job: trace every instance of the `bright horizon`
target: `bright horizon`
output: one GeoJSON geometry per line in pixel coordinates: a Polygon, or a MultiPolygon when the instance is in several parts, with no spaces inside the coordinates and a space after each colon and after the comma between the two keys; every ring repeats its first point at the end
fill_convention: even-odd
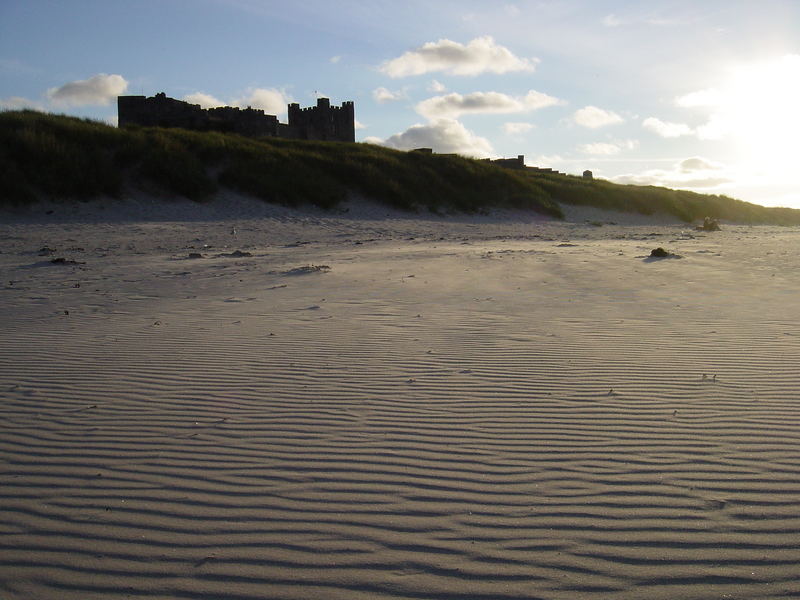
{"type": "Polygon", "coordinates": [[[480,157],[526,156],[526,163],[578,174],[588,168],[598,177],[621,183],[652,184],[730,196],[764,205],[800,207],[800,193],[792,163],[800,131],[800,3],[780,0],[757,3],[730,1],[577,2],[336,2],[306,1],[299,5],[255,0],[173,0],[139,3],[76,1],[65,3],[8,0],[0,8],[0,109],[33,108],[115,122],[117,94],[166,95],[207,106],[229,104],[262,108],[284,120],[288,101],[311,106],[321,94],[337,105],[346,100],[355,101],[358,140],[404,149],[423,146],[480,157]]]}

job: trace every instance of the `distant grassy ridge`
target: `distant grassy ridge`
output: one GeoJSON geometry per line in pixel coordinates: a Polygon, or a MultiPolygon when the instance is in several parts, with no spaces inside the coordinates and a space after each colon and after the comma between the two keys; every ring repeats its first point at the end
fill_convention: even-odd
{"type": "Polygon", "coordinates": [[[800,210],[780,207],[766,207],[721,195],[700,194],[695,192],[654,186],[620,185],[600,179],[588,181],[579,176],[544,174],[534,174],[537,184],[552,197],[565,204],[581,205],[619,211],[646,214],[662,213],[672,215],[686,222],[690,222],[708,217],[749,224],[769,224],[792,225],[800,224],[800,210]]]}
{"type": "Polygon", "coordinates": [[[526,209],[561,218],[560,202],[644,213],[665,212],[687,221],[709,216],[749,223],[800,223],[800,211],[767,208],[722,197],[651,187],[623,186],[604,181],[586,181],[578,177],[507,170],[485,162],[456,156],[403,152],[373,145],[274,139],[252,139],[230,134],[151,128],[118,129],[95,121],[29,111],[0,112],[0,205],[25,205],[44,197],[57,200],[87,200],[100,196],[120,197],[133,188],[170,197],[181,196],[198,201],[210,199],[223,186],[275,203],[293,206],[308,203],[332,209],[353,193],[402,209],[441,212],[475,212],[501,207],[526,209]]]}

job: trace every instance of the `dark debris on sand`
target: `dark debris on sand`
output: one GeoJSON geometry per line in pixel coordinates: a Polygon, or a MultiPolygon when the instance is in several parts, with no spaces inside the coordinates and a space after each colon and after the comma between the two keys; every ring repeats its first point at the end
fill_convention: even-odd
{"type": "Polygon", "coordinates": [[[681,258],[681,256],[677,254],[668,251],[661,247],[659,247],[652,250],[650,254],[649,258],[653,259],[654,258],[681,258]]]}

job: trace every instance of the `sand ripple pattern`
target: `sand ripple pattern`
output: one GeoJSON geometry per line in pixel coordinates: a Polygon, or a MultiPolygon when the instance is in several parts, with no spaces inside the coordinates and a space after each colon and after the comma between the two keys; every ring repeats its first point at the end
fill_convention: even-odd
{"type": "Polygon", "coordinates": [[[78,316],[70,320],[10,323],[0,342],[0,457],[0,595],[4,598],[369,599],[672,599],[800,597],[800,409],[797,380],[800,344],[796,323],[780,318],[676,318],[629,305],[624,311],[551,311],[546,289],[514,313],[502,299],[488,301],[462,290],[449,304],[432,302],[416,292],[355,300],[342,294],[300,302],[277,291],[266,300],[188,312],[180,306],[156,325],[138,315],[78,316]]]}

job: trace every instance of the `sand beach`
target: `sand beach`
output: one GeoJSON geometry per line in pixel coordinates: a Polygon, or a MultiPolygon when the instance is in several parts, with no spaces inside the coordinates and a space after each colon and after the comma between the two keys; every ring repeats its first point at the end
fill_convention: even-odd
{"type": "Polygon", "coordinates": [[[142,199],[47,206],[0,215],[0,599],[122,599],[531,599],[784,599],[800,597],[800,228],[725,224],[720,232],[703,232],[667,217],[630,215],[567,207],[565,222],[513,210],[477,216],[410,215],[356,200],[340,212],[275,207],[232,194],[209,204],[142,199]],[[657,246],[677,255],[661,259],[649,257],[657,246]]]}

